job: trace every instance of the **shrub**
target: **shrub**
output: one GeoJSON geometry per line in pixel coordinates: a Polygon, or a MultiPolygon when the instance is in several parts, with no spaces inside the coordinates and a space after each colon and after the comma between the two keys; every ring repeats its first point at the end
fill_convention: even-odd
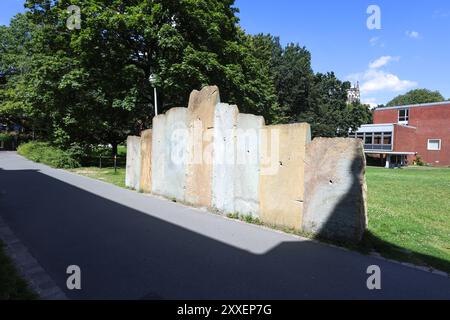
{"type": "Polygon", "coordinates": [[[425,163],[423,162],[421,157],[420,156],[416,156],[415,164],[418,166],[425,166],[425,163]]]}
{"type": "Polygon", "coordinates": [[[9,142],[13,141],[14,137],[12,134],[4,133],[0,133],[0,142],[3,141],[5,143],[11,143],[9,142]]]}
{"type": "Polygon", "coordinates": [[[41,163],[57,168],[62,168],[66,169],[79,167],[81,165],[67,152],[50,145],[49,143],[43,142],[37,142],[33,141],[20,145],[17,151],[21,155],[33,161],[41,163]]]}

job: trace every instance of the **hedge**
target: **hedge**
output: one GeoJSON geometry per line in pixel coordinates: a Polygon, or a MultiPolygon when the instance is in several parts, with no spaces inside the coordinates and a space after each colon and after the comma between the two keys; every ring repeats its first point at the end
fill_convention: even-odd
{"type": "Polygon", "coordinates": [[[51,166],[51,167],[67,169],[80,167],[80,164],[67,152],[53,146],[46,142],[36,142],[35,141],[21,144],[17,150],[19,154],[33,161],[51,166]]]}

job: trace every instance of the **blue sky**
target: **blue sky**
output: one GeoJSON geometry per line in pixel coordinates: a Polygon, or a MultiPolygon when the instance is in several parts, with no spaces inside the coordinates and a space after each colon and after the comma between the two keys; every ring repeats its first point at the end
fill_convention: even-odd
{"type": "MultiPolygon", "coordinates": [[[[240,10],[241,26],[249,33],[254,34],[262,32],[280,36],[282,43],[295,42],[305,46],[312,52],[313,67],[316,72],[334,71],[342,80],[360,81],[361,85],[363,102],[375,104],[385,103],[397,95],[414,88],[426,88],[440,91],[446,98],[450,98],[450,1],[444,0],[307,0],[236,0],[236,5],[240,10]],[[369,5],[377,5],[381,11],[381,30],[368,30],[366,22],[370,15],[366,12],[369,5]]],[[[0,24],[8,24],[10,18],[17,13],[23,11],[23,0],[0,0],[0,24]]]]}
{"type": "Polygon", "coordinates": [[[334,71],[341,79],[361,82],[362,98],[365,103],[385,103],[397,95],[414,88],[422,87],[440,91],[446,98],[450,98],[450,1],[446,0],[325,0],[308,1],[304,0],[236,0],[236,5],[240,10],[241,26],[249,33],[253,34],[261,32],[280,36],[283,43],[296,42],[307,47],[312,53],[313,67],[316,72],[334,71]],[[381,9],[381,30],[368,30],[367,25],[367,8],[374,3],[381,9]]]}

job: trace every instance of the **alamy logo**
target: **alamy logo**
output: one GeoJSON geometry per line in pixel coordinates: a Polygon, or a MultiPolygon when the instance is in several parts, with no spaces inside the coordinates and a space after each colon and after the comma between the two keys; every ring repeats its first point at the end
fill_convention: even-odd
{"type": "Polygon", "coordinates": [[[370,5],[367,9],[367,14],[371,15],[367,18],[367,28],[370,30],[380,30],[381,28],[381,8],[377,5],[370,5]]]}
{"type": "Polygon", "coordinates": [[[66,22],[66,25],[69,30],[81,29],[81,8],[75,5],[72,5],[67,8],[67,13],[71,14],[68,18],[66,22]]]}
{"type": "Polygon", "coordinates": [[[70,290],[81,290],[81,270],[79,266],[75,265],[72,265],[67,267],[66,273],[70,275],[67,279],[66,284],[67,288],[70,290]]]}
{"type": "Polygon", "coordinates": [[[376,265],[372,265],[367,268],[367,274],[371,275],[370,276],[367,280],[367,288],[370,290],[381,290],[381,271],[380,267],[376,265]]]}

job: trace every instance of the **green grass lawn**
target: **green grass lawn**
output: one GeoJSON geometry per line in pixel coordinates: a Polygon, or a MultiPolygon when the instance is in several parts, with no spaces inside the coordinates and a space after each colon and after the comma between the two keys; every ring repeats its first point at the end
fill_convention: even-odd
{"type": "Polygon", "coordinates": [[[125,183],[125,168],[117,168],[117,172],[114,171],[114,168],[108,168],[86,167],[82,167],[84,168],[69,169],[71,172],[82,175],[97,179],[103,181],[116,185],[120,187],[126,188],[125,183]]]}
{"type": "Polygon", "coordinates": [[[450,169],[418,168],[411,168],[395,170],[391,170],[380,168],[369,167],[367,172],[369,231],[362,245],[367,249],[373,249],[385,257],[406,261],[421,265],[430,266],[450,273],[450,169]]]}
{"type": "Polygon", "coordinates": [[[4,251],[3,245],[0,241],[0,300],[25,300],[36,299],[37,297],[29,288],[27,284],[18,274],[12,262],[9,257],[7,257],[4,251]]]}
{"type": "MultiPolygon", "coordinates": [[[[420,265],[429,266],[445,271],[450,272],[450,169],[412,168],[392,170],[382,168],[368,167],[367,172],[369,229],[362,244],[355,249],[367,253],[375,251],[388,258],[409,262],[420,265]]],[[[121,168],[115,175],[113,168],[77,168],[70,171],[111,183],[121,187],[125,187],[125,169],[121,168]]]]}

